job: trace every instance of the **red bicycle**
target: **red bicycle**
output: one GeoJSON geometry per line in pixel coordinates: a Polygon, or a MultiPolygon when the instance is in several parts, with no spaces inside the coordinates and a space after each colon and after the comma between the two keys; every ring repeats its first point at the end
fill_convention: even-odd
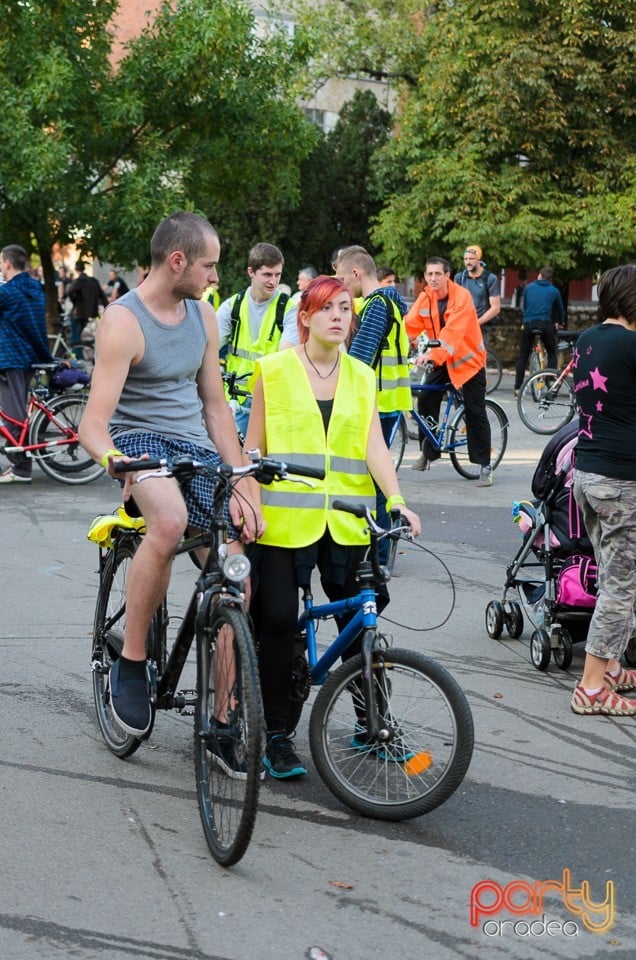
{"type": "Polygon", "coordinates": [[[94,461],[79,442],[78,427],[87,402],[87,396],[83,388],[53,396],[46,379],[59,368],[59,363],[35,365],[35,380],[28,393],[27,418],[23,421],[17,420],[0,409],[0,453],[25,453],[33,457],[45,474],[60,482],[78,485],[93,481],[104,473],[103,467],[94,461]]]}

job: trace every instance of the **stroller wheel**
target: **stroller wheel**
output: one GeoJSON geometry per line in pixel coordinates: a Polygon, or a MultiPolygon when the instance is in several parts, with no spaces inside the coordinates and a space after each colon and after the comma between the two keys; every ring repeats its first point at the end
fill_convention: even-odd
{"type": "Polygon", "coordinates": [[[553,649],[553,658],[555,663],[560,669],[565,670],[571,665],[573,653],[573,645],[571,637],[568,631],[561,627],[556,631],[557,645],[553,649]]]}
{"type": "Polygon", "coordinates": [[[515,601],[509,603],[509,611],[504,613],[504,618],[507,631],[511,639],[516,639],[520,637],[523,631],[524,623],[521,605],[515,601]]]}
{"type": "Polygon", "coordinates": [[[538,670],[545,671],[547,668],[550,660],[551,650],[550,638],[547,632],[542,629],[534,631],[531,636],[530,643],[530,657],[533,664],[538,670]]]}
{"type": "Polygon", "coordinates": [[[504,617],[502,604],[498,601],[491,601],[487,606],[485,616],[486,630],[489,636],[494,639],[498,639],[502,634],[504,623],[504,617]]]}

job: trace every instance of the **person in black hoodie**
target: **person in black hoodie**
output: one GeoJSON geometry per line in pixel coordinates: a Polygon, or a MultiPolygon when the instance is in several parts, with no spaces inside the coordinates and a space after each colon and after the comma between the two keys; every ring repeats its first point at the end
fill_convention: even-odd
{"type": "Polygon", "coordinates": [[[71,343],[79,360],[83,357],[83,352],[80,344],[81,340],[81,332],[88,321],[98,317],[100,305],[105,308],[109,302],[97,279],[85,274],[85,264],[79,260],[75,267],[78,276],[75,281],[69,286],[68,295],[73,305],[71,317],[71,343]]]}

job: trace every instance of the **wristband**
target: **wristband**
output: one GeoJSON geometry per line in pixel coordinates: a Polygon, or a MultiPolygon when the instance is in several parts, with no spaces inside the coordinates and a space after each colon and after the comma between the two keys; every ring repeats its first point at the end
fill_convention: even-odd
{"type": "Polygon", "coordinates": [[[124,456],[118,449],[111,448],[105,453],[101,459],[101,464],[105,470],[108,470],[109,462],[110,458],[116,456],[124,456]]]}
{"type": "Polygon", "coordinates": [[[386,508],[387,512],[391,512],[393,510],[398,506],[406,506],[406,501],[401,495],[397,494],[389,497],[386,501],[386,508]]]}

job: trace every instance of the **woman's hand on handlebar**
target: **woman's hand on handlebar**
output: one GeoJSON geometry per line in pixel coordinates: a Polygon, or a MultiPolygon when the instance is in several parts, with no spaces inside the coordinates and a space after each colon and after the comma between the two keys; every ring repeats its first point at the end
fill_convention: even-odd
{"type": "Polygon", "coordinates": [[[421,522],[419,516],[407,507],[402,504],[399,508],[400,515],[407,521],[411,529],[411,533],[415,538],[421,534],[421,522]]]}

